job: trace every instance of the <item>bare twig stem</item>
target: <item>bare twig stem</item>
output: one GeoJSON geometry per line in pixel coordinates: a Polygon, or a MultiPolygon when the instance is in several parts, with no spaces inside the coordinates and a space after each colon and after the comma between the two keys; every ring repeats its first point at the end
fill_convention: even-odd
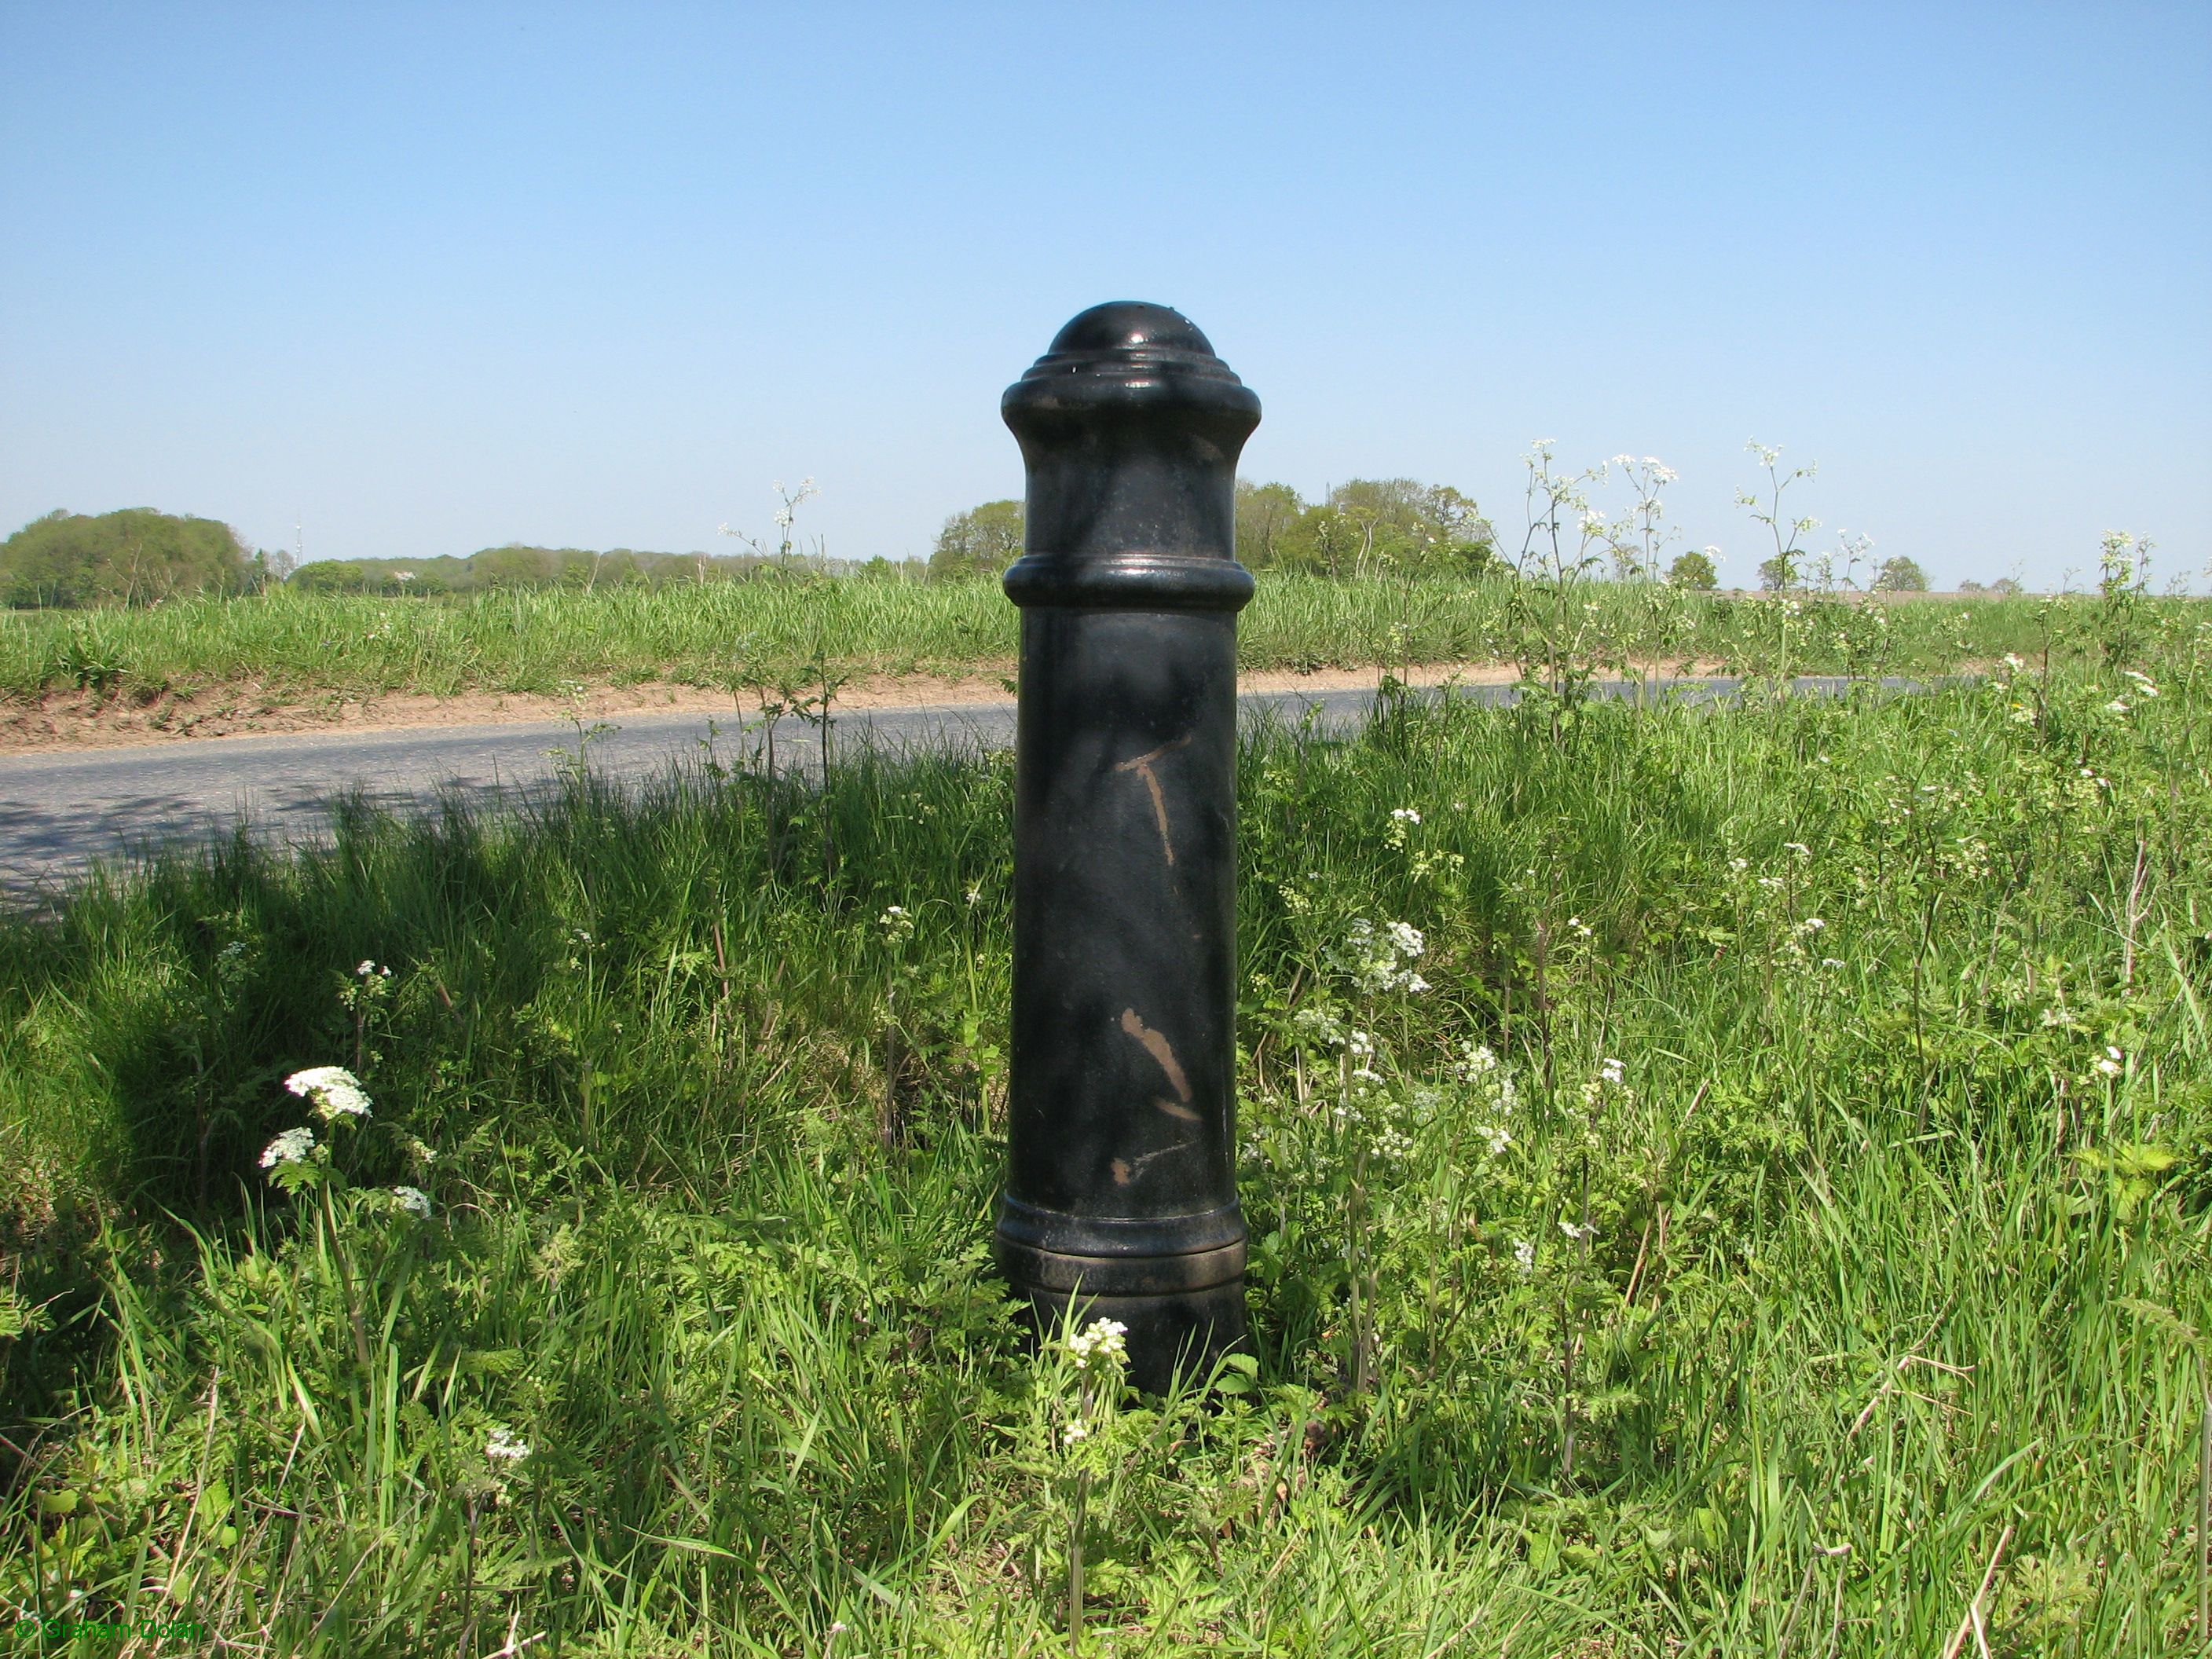
{"type": "Polygon", "coordinates": [[[2002,1531],[1986,1568],[1984,1576],[1959,1626],[1944,1650],[1943,1659],[1957,1659],[1970,1635],[1976,1637],[1984,1652],[1987,1652],[1986,1640],[1982,1636],[1981,1605],[1994,1584],[2003,1556],[2014,1534],[2014,1527],[2008,1522],[2002,1531]]]}
{"type": "Polygon", "coordinates": [[[1066,1622],[1071,1655],[1080,1654],[1083,1638],[1085,1583],[1083,1533],[1090,1476],[1087,1471],[1078,1477],[1073,1508],[1070,1534],[1066,1622]]]}
{"type": "Polygon", "coordinates": [[[2148,874],[2146,843],[2138,838],[2131,881],[2125,909],[2124,933],[2124,956],[2120,979],[2124,987],[2132,984],[2136,963],[2138,929],[2148,910],[2143,896],[2148,874]]]}
{"type": "Polygon", "coordinates": [[[2197,1511],[2197,1621],[2200,1642],[2212,1646],[2212,1389],[2208,1389],[2204,1397],[2200,1431],[2199,1489],[2197,1511]]]}

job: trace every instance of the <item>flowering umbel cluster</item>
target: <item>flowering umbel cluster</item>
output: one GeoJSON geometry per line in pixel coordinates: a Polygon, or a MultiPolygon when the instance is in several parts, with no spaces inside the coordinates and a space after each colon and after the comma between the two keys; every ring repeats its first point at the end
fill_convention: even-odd
{"type": "Polygon", "coordinates": [[[1616,1057],[1603,1060],[1598,1073],[1581,1085],[1581,1097],[1585,1110],[1594,1113],[1609,1100],[1624,1101],[1632,1097],[1632,1092],[1626,1085],[1625,1064],[1616,1057]]]}
{"type": "MultiPolygon", "coordinates": [[[[362,1123],[373,1116],[373,1103],[353,1071],[341,1066],[320,1066],[294,1072],[283,1080],[290,1094],[309,1100],[314,1114],[333,1130],[341,1125],[362,1123]]],[[[266,1146],[258,1162],[276,1182],[291,1193],[309,1186],[343,1187],[345,1182],[331,1164],[331,1148],[319,1146],[313,1127],[304,1124],[281,1131],[266,1146]]],[[[402,1184],[377,1195],[374,1201],[387,1211],[427,1219],[433,1212],[433,1202],[428,1193],[417,1187],[402,1184]]],[[[433,1155],[420,1141],[400,1131],[400,1143],[411,1148],[417,1162],[426,1166],[433,1155]]],[[[375,964],[364,963],[360,971],[368,983],[381,982],[372,972],[375,964]]]]}
{"type": "Polygon", "coordinates": [[[1348,976],[1360,991],[1371,994],[1397,991],[1416,995],[1431,988],[1428,981],[1410,965],[1425,952],[1425,939],[1419,930],[1403,921],[1385,921],[1379,929],[1365,917],[1356,917],[1348,924],[1343,945],[1329,953],[1333,965],[1348,976]]]}
{"type": "Polygon", "coordinates": [[[314,1111],[327,1123],[343,1116],[369,1117],[372,1103],[353,1073],[343,1066],[329,1066],[303,1069],[287,1077],[284,1086],[293,1094],[311,1099],[314,1111]]]}
{"type": "Polygon", "coordinates": [[[1480,1115],[1495,1121],[1474,1125],[1474,1136],[1483,1142],[1492,1158],[1502,1156],[1514,1140],[1504,1121],[1511,1116],[1518,1103],[1517,1092],[1510,1070],[1488,1046],[1469,1039],[1462,1044],[1460,1059],[1453,1066],[1453,1076],[1466,1087],[1470,1104],[1486,1109],[1480,1115]]]}
{"type": "Polygon", "coordinates": [[[1126,1324],[1118,1321],[1100,1318],[1067,1339],[1066,1346],[1079,1370],[1118,1370],[1127,1362],[1126,1324]]]}
{"type": "Polygon", "coordinates": [[[281,1164],[304,1162],[315,1146],[315,1138],[312,1127],[299,1126],[282,1132],[269,1143],[261,1157],[260,1167],[273,1170],[281,1164]]]}
{"type": "Polygon", "coordinates": [[[483,1450],[488,1472],[465,1483],[465,1490],[471,1493],[472,1501],[480,1500],[495,1504],[505,1501],[513,1483],[522,1473],[524,1464],[534,1455],[534,1447],[504,1424],[495,1423],[489,1425],[483,1450]]]}

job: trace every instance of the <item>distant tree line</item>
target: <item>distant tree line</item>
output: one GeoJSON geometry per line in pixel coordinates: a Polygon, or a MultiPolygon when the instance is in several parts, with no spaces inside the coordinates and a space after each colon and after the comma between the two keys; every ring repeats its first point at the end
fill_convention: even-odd
{"type": "MultiPolygon", "coordinates": [[[[1450,486],[1396,479],[1352,479],[1330,489],[1322,500],[1310,502],[1287,483],[1237,482],[1236,502],[1237,556],[1252,569],[1275,568],[1350,577],[1389,574],[1481,574],[1500,566],[1492,527],[1473,500],[1450,486]]],[[[1022,503],[1010,499],[990,501],[950,517],[940,531],[928,563],[933,575],[996,573],[1021,555],[1023,544],[1022,503]]]]}
{"type": "Polygon", "coordinates": [[[509,544],[459,557],[326,560],[299,566],[283,550],[252,550],[228,526],[215,520],[133,508],[93,516],[56,511],[23,527],[0,544],[0,606],[18,609],[66,609],[107,605],[148,605],[190,596],[241,596],[282,585],[303,592],[396,596],[461,594],[504,588],[594,588],[843,574],[896,577],[921,568],[877,559],[855,566],[808,555],[671,553],[617,549],[604,551],[509,544]]]}
{"type": "Polygon", "coordinates": [[[198,593],[240,594],[284,579],[289,563],[283,556],[251,552],[228,526],[212,520],[164,514],[149,508],[134,508],[88,516],[58,510],[28,524],[0,544],[0,603],[14,608],[70,608],[106,604],[145,605],[198,593]]]}
{"type": "Polygon", "coordinates": [[[289,585],[307,592],[396,595],[468,593],[504,588],[560,588],[580,590],[714,581],[818,571],[819,562],[808,557],[643,551],[621,548],[601,551],[511,544],[462,556],[441,556],[434,558],[327,560],[301,566],[289,585]]]}
{"type": "MultiPolygon", "coordinates": [[[[0,605],[21,609],[154,604],[196,594],[244,595],[283,584],[307,592],[434,596],[513,588],[579,590],[840,574],[881,579],[949,578],[1000,572],[1023,552],[1022,503],[1002,498],[951,515],[939,533],[927,563],[875,559],[859,563],[762,549],[735,555],[560,549],[511,544],[457,557],[329,560],[299,566],[282,550],[251,550],[228,525],[137,507],[93,516],[52,512],[0,542],[0,605]]],[[[1453,487],[1398,479],[1352,479],[1310,502],[1285,483],[1238,482],[1236,498],[1236,554],[1246,566],[1357,579],[1384,575],[1478,577],[1511,569],[1474,501],[1453,487]]],[[[1717,574],[1706,550],[1680,554],[1666,573],[1675,586],[1711,591],[1717,574]]],[[[1873,586],[1893,592],[1924,592],[1928,581],[1912,559],[1894,556],[1881,565],[1873,586]]],[[[1774,591],[1799,586],[1802,574],[1784,555],[1760,566],[1762,585],[1774,591]]],[[[2018,582],[2004,578],[1991,585],[1962,582],[1960,592],[2001,596],[2020,592],[2018,582]]]]}

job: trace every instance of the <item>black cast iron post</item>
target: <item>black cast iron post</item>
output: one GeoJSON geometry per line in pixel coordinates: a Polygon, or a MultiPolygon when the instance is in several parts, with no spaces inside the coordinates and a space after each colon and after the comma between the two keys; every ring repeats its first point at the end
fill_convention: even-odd
{"type": "Polygon", "coordinates": [[[1015,822],[1015,900],[1008,1176],[995,1237],[1000,1267],[1049,1330],[1073,1297],[1097,1316],[1126,1323],[1133,1380],[1152,1393],[1244,1340],[1246,1231],[1236,1194],[1234,1148],[1236,614],[1253,593],[1253,578],[1233,557],[1234,470],[1260,404],[1188,319],[1160,305],[1116,301],[1079,313],[1001,401],[1028,470],[1024,555],[1005,574],[1005,592],[1022,609],[1015,822]]]}

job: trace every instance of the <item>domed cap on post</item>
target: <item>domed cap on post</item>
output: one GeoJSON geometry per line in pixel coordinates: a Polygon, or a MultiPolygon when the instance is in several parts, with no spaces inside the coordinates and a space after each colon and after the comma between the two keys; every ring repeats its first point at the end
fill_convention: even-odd
{"type": "Polygon", "coordinates": [[[1052,406],[1066,399],[1155,402],[1164,400],[1218,405],[1224,413],[1248,415],[1247,433],[1260,416],[1259,400],[1217,355],[1206,336],[1194,323],[1172,308],[1145,301],[1107,302],[1083,311],[1062,327],[1042,357],[1004,396],[1001,409],[1019,435],[1017,410],[1052,406]]]}
{"type": "Polygon", "coordinates": [[[1090,307],[1063,325],[1047,352],[1002,398],[1002,416],[1020,444],[1028,473],[1024,556],[1006,571],[1004,588],[1017,604],[1212,610],[1240,608],[1251,596],[1253,579],[1233,558],[1233,507],[1236,461],[1261,416],[1259,399],[1220,359],[1200,329],[1171,307],[1140,301],[1116,301],[1090,307]]]}

